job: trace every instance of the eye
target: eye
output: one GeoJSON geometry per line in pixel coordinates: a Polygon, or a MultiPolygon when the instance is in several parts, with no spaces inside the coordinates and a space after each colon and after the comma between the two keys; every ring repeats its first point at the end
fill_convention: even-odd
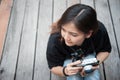
{"type": "Polygon", "coordinates": [[[73,37],[77,37],[79,35],[73,34],[72,35],[73,37]]]}
{"type": "Polygon", "coordinates": [[[63,28],[60,29],[64,32],[65,32],[67,31],[63,28]]]}
{"type": "Polygon", "coordinates": [[[79,35],[75,33],[70,33],[73,37],[77,37],[79,35]]]}

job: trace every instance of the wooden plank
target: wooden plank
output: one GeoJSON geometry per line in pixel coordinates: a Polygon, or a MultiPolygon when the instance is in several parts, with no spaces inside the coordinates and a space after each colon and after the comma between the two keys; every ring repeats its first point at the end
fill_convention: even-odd
{"type": "Polygon", "coordinates": [[[20,36],[23,22],[24,12],[25,8],[25,4],[26,0],[15,0],[13,5],[13,9],[12,9],[10,21],[9,25],[6,39],[5,44],[5,46],[3,50],[3,54],[0,67],[1,72],[0,75],[0,80],[14,80],[14,77],[16,66],[17,57],[19,49],[20,36]]]}
{"type": "Polygon", "coordinates": [[[118,45],[119,49],[118,47],[119,51],[119,58],[120,56],[120,37],[119,32],[120,34],[120,26],[119,28],[120,24],[120,14],[119,16],[120,12],[120,9],[119,11],[120,7],[120,0],[114,0],[116,1],[110,0],[109,1],[111,13],[113,15],[111,15],[113,20],[113,24],[115,31],[118,45]]]}
{"type": "Polygon", "coordinates": [[[108,5],[107,0],[101,0],[103,1],[99,0],[96,0],[96,8],[98,15],[98,19],[104,23],[107,29],[110,39],[112,46],[112,51],[110,55],[106,61],[104,63],[106,78],[106,80],[119,80],[120,78],[120,76],[117,74],[120,74],[119,67],[120,69],[120,60],[118,56],[119,56],[118,53],[116,45],[115,35],[113,29],[112,21],[111,20],[110,13],[108,5]]]}
{"type": "Polygon", "coordinates": [[[37,37],[36,48],[36,56],[35,63],[34,76],[34,80],[41,80],[39,79],[44,80],[50,80],[50,69],[49,71],[47,62],[46,58],[46,55],[47,43],[50,30],[50,26],[52,22],[52,7],[53,3],[52,5],[52,0],[41,0],[39,8],[39,14],[38,18],[39,16],[38,25],[37,37]]]}
{"type": "Polygon", "coordinates": [[[5,37],[7,30],[8,23],[11,9],[13,1],[14,0],[2,0],[4,1],[0,1],[1,5],[0,3],[0,60],[1,58],[2,52],[4,43],[5,37]]]}
{"type": "Polygon", "coordinates": [[[103,64],[101,64],[99,69],[100,71],[100,80],[105,80],[104,68],[103,64]]]}
{"type": "MultiPolygon", "coordinates": [[[[53,6],[54,4],[53,9],[53,22],[55,22],[59,19],[60,19],[61,16],[66,9],[67,6],[66,3],[67,5],[66,0],[62,0],[58,1],[59,0],[54,0],[54,2],[53,6]],[[62,6],[61,7],[61,5],[62,5],[62,6]]],[[[55,75],[53,74],[51,74],[51,80],[63,80],[63,78],[55,75]]]]}
{"type": "Polygon", "coordinates": [[[67,7],[71,7],[70,6],[75,4],[80,3],[80,0],[67,0],[67,7]]]}
{"type": "Polygon", "coordinates": [[[67,6],[66,3],[67,5],[66,0],[62,0],[58,1],[59,0],[54,0],[54,2],[53,6],[54,4],[53,9],[54,7],[53,14],[53,22],[58,21],[56,20],[60,19],[61,16],[66,9],[67,6]]]}
{"type": "Polygon", "coordinates": [[[94,0],[81,0],[81,3],[84,4],[91,6],[92,8],[96,8],[94,6],[94,0]]]}
{"type": "Polygon", "coordinates": [[[50,80],[66,80],[65,77],[61,77],[57,75],[53,74],[52,75],[50,80]]]}
{"type": "MultiPolygon", "coordinates": [[[[95,7],[94,4],[95,6],[94,2],[95,4],[94,0],[81,0],[81,3],[84,4],[88,5],[95,9],[95,7]]],[[[100,66],[100,72],[101,78],[100,76],[101,79],[99,80],[104,80],[104,75],[103,68],[104,70],[102,63],[100,66]]],[[[97,14],[97,11],[96,12],[97,14]]]]}
{"type": "Polygon", "coordinates": [[[22,34],[20,45],[20,50],[18,60],[16,75],[15,79],[18,80],[32,80],[33,78],[33,68],[34,60],[35,46],[36,36],[37,26],[38,14],[39,0],[27,0],[26,5],[25,15],[22,34]]]}

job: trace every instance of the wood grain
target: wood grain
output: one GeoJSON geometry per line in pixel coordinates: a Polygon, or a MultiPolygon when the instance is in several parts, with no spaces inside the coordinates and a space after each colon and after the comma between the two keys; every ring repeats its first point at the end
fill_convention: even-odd
{"type": "Polygon", "coordinates": [[[13,1],[14,0],[1,0],[0,3],[0,60],[1,58],[2,52],[4,43],[5,37],[7,30],[8,23],[9,21],[10,13],[13,1]]]}
{"type": "Polygon", "coordinates": [[[50,25],[52,22],[52,7],[53,3],[52,0],[41,0],[40,3],[39,7],[38,24],[36,43],[36,54],[35,58],[36,56],[35,63],[34,76],[34,80],[41,80],[39,79],[44,80],[50,80],[50,70],[48,68],[46,57],[47,42],[48,40],[50,29],[50,25]]]}
{"type": "Polygon", "coordinates": [[[5,43],[4,47],[5,46],[3,50],[3,54],[0,66],[0,70],[2,71],[0,74],[0,79],[3,80],[14,80],[14,79],[16,75],[16,68],[18,59],[19,47],[21,42],[20,38],[21,40],[21,35],[24,18],[24,15],[26,0],[15,0],[14,3],[11,14],[11,17],[9,23],[8,30],[5,43]]]}
{"type": "Polygon", "coordinates": [[[95,4],[96,6],[96,10],[98,14],[98,19],[103,22],[103,23],[107,29],[110,39],[112,46],[112,52],[111,52],[109,57],[108,58],[104,63],[105,70],[106,80],[119,80],[120,78],[120,76],[117,74],[120,74],[119,67],[120,69],[120,59],[118,53],[116,40],[114,39],[116,39],[115,36],[113,29],[112,20],[111,21],[111,16],[107,0],[101,0],[103,1],[99,0],[96,0],[95,4]]]}
{"type": "Polygon", "coordinates": [[[46,57],[46,51],[47,43],[49,35],[50,27],[51,24],[59,19],[64,11],[70,6],[77,3],[80,3],[89,5],[96,9],[97,13],[98,20],[102,21],[105,26],[107,29],[110,39],[112,46],[112,52],[111,52],[109,57],[108,58],[104,63],[104,65],[100,65],[101,76],[101,80],[120,80],[120,75],[119,77],[120,72],[119,67],[120,69],[120,37],[119,33],[120,31],[119,27],[120,23],[120,15],[119,17],[120,12],[119,7],[120,9],[120,1],[118,0],[89,0],[37,0],[14,0],[14,2],[9,2],[13,0],[2,0],[1,4],[0,5],[0,38],[1,40],[0,44],[3,48],[4,49],[0,48],[1,49],[3,54],[1,59],[0,68],[0,80],[65,80],[65,77],[60,77],[51,73],[48,67],[46,57]],[[12,9],[11,14],[10,13],[10,9],[12,9]],[[4,42],[5,39],[5,44],[4,42]],[[4,48],[3,46],[4,43],[4,48]]]}

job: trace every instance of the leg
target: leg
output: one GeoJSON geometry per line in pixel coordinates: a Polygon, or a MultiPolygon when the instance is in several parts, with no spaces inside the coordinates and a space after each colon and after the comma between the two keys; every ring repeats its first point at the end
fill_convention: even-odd
{"type": "Polygon", "coordinates": [[[75,74],[77,75],[74,75],[67,77],[67,80],[84,80],[83,77],[82,78],[79,74],[75,74]]]}
{"type": "MultiPolygon", "coordinates": [[[[82,77],[78,74],[67,77],[67,80],[100,80],[100,74],[99,70],[97,70],[93,71],[93,72],[89,74],[84,77],[82,77]]],[[[95,54],[91,54],[87,56],[86,55],[85,59],[92,58],[96,57],[95,56],[95,54]]],[[[65,67],[68,63],[72,63],[72,60],[70,59],[64,61],[64,65],[65,67]]]]}
{"type": "Polygon", "coordinates": [[[100,74],[99,70],[95,70],[95,71],[91,73],[86,76],[85,76],[84,80],[100,80],[100,74]]]}
{"type": "MultiPolygon", "coordinates": [[[[75,74],[77,75],[68,76],[67,79],[68,80],[83,80],[83,76],[82,78],[79,74],[75,74]]],[[[70,59],[68,59],[64,61],[64,65],[62,66],[65,66],[70,63],[72,63],[72,60],[70,59]]]]}
{"type": "MultiPolygon", "coordinates": [[[[97,70],[93,71],[93,72],[89,74],[84,77],[84,80],[100,80],[100,74],[99,70],[97,70]]],[[[92,58],[96,57],[94,56],[96,55],[87,55],[89,56],[85,57],[85,59],[92,58]]]]}

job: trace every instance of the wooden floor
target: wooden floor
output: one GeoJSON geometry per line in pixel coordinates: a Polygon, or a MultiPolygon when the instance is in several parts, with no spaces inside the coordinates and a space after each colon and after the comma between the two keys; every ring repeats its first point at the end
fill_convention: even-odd
{"type": "Polygon", "coordinates": [[[61,15],[66,9],[68,7],[76,3],[80,3],[87,4],[91,6],[96,9],[97,13],[98,20],[102,21],[105,25],[109,34],[110,39],[112,46],[112,51],[108,59],[102,64],[100,68],[101,72],[101,80],[120,80],[120,75],[119,77],[120,71],[120,26],[120,0],[14,0],[13,5],[13,7],[11,11],[11,16],[9,20],[9,23],[6,37],[5,42],[3,49],[3,53],[2,58],[0,64],[0,80],[64,80],[64,78],[61,78],[53,74],[51,74],[48,68],[46,58],[46,51],[47,43],[49,35],[50,27],[51,23],[59,19],[61,15]]]}
{"type": "Polygon", "coordinates": [[[0,58],[1,60],[1,56],[4,42],[6,33],[7,31],[7,27],[10,15],[10,13],[12,6],[12,1],[14,0],[0,0],[0,58]]]}

